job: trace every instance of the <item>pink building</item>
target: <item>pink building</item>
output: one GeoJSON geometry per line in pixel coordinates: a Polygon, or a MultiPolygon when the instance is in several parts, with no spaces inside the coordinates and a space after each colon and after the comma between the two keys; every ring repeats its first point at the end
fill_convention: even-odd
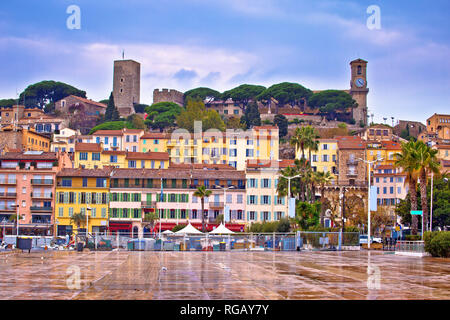
{"type": "Polygon", "coordinates": [[[19,214],[19,220],[20,234],[35,235],[49,235],[53,233],[53,219],[55,184],[56,173],[64,167],[73,167],[69,157],[67,153],[60,153],[36,151],[27,151],[25,152],[10,152],[0,156],[0,226],[5,229],[6,234],[16,234],[15,225],[10,219],[11,215],[19,214]]]}
{"type": "Polygon", "coordinates": [[[374,168],[373,181],[373,185],[377,187],[377,192],[378,196],[377,199],[378,205],[390,207],[390,209],[395,208],[395,205],[405,198],[408,192],[408,188],[406,184],[405,185],[406,174],[401,171],[401,168],[397,168],[392,165],[379,165],[374,168]]]}

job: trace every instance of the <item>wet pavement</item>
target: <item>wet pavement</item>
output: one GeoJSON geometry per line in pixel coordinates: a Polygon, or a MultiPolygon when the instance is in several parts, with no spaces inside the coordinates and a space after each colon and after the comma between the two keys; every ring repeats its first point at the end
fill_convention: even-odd
{"type": "Polygon", "coordinates": [[[141,299],[145,300],[156,299],[201,299],[237,300],[290,299],[296,300],[313,299],[450,299],[450,259],[406,257],[367,251],[343,252],[130,252],[124,251],[102,252],[70,252],[54,251],[10,254],[0,254],[0,270],[3,278],[0,284],[0,299],[141,299]]]}

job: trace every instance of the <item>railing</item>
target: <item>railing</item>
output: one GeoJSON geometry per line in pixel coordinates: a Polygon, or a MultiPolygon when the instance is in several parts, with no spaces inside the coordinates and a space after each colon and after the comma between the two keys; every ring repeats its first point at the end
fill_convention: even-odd
{"type": "Polygon", "coordinates": [[[0,198],[16,198],[17,194],[18,193],[8,193],[10,192],[6,193],[0,194],[0,198]]]}
{"type": "Polygon", "coordinates": [[[13,185],[14,183],[14,186],[17,182],[17,180],[0,180],[0,184],[9,185],[13,185]]]}
{"type": "Polygon", "coordinates": [[[141,201],[141,207],[145,208],[154,207],[157,205],[157,201],[151,201],[149,202],[145,201],[141,201]]]}
{"type": "Polygon", "coordinates": [[[358,173],[354,171],[347,171],[347,176],[358,176],[358,173]]]}
{"type": "Polygon", "coordinates": [[[224,206],[224,202],[209,202],[209,208],[223,208],[224,206]]]}
{"type": "Polygon", "coordinates": [[[16,207],[6,206],[2,206],[1,208],[0,206],[0,211],[5,211],[12,212],[16,211],[16,207]]]}
{"type": "Polygon", "coordinates": [[[41,194],[43,193],[36,193],[32,192],[31,195],[32,198],[50,199],[54,198],[53,197],[53,193],[41,194]]]}
{"type": "Polygon", "coordinates": [[[32,185],[53,185],[54,181],[53,179],[32,179],[31,182],[32,185]]]}
{"type": "Polygon", "coordinates": [[[32,211],[46,212],[50,212],[51,214],[52,210],[52,207],[35,206],[31,206],[30,209],[32,211]]]}
{"type": "Polygon", "coordinates": [[[396,252],[402,252],[421,253],[425,253],[424,245],[424,241],[397,241],[395,249],[396,252]]]}

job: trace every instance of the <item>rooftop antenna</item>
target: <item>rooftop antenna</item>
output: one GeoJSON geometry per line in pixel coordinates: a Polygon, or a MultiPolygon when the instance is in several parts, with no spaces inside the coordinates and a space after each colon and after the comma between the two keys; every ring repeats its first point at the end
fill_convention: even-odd
{"type": "Polygon", "coordinates": [[[384,120],[384,124],[386,124],[387,118],[385,117],[382,119],[384,120]]]}
{"type": "Polygon", "coordinates": [[[124,61],[124,49],[122,52],[122,58],[124,61]]]}
{"type": "Polygon", "coordinates": [[[394,127],[394,117],[391,117],[392,121],[392,127],[394,127]]]}

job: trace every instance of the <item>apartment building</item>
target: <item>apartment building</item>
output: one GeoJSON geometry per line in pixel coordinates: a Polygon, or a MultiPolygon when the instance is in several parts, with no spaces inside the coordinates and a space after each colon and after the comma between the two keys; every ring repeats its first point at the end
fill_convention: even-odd
{"type": "Polygon", "coordinates": [[[276,190],[280,176],[280,170],[294,165],[294,160],[279,160],[277,161],[258,161],[260,162],[250,161],[247,162],[246,177],[247,181],[246,188],[246,219],[247,223],[266,222],[277,221],[288,216],[287,197],[279,197],[276,190]]]}
{"type": "Polygon", "coordinates": [[[53,210],[55,206],[55,186],[56,174],[64,168],[70,168],[72,165],[68,155],[64,153],[56,153],[37,151],[27,151],[25,152],[10,152],[0,156],[0,222],[5,228],[7,233],[12,234],[16,233],[14,226],[9,220],[10,216],[15,214],[19,214],[19,229],[20,234],[31,235],[48,235],[53,234],[53,210]]]}
{"type": "MultiPolygon", "coordinates": [[[[332,175],[333,179],[336,179],[337,169],[337,152],[338,154],[337,139],[318,139],[318,150],[317,151],[306,149],[305,152],[305,157],[309,158],[310,153],[311,155],[311,166],[314,171],[319,172],[328,172],[332,175]]],[[[301,159],[301,150],[299,147],[296,151],[296,159],[301,159]]]]}

